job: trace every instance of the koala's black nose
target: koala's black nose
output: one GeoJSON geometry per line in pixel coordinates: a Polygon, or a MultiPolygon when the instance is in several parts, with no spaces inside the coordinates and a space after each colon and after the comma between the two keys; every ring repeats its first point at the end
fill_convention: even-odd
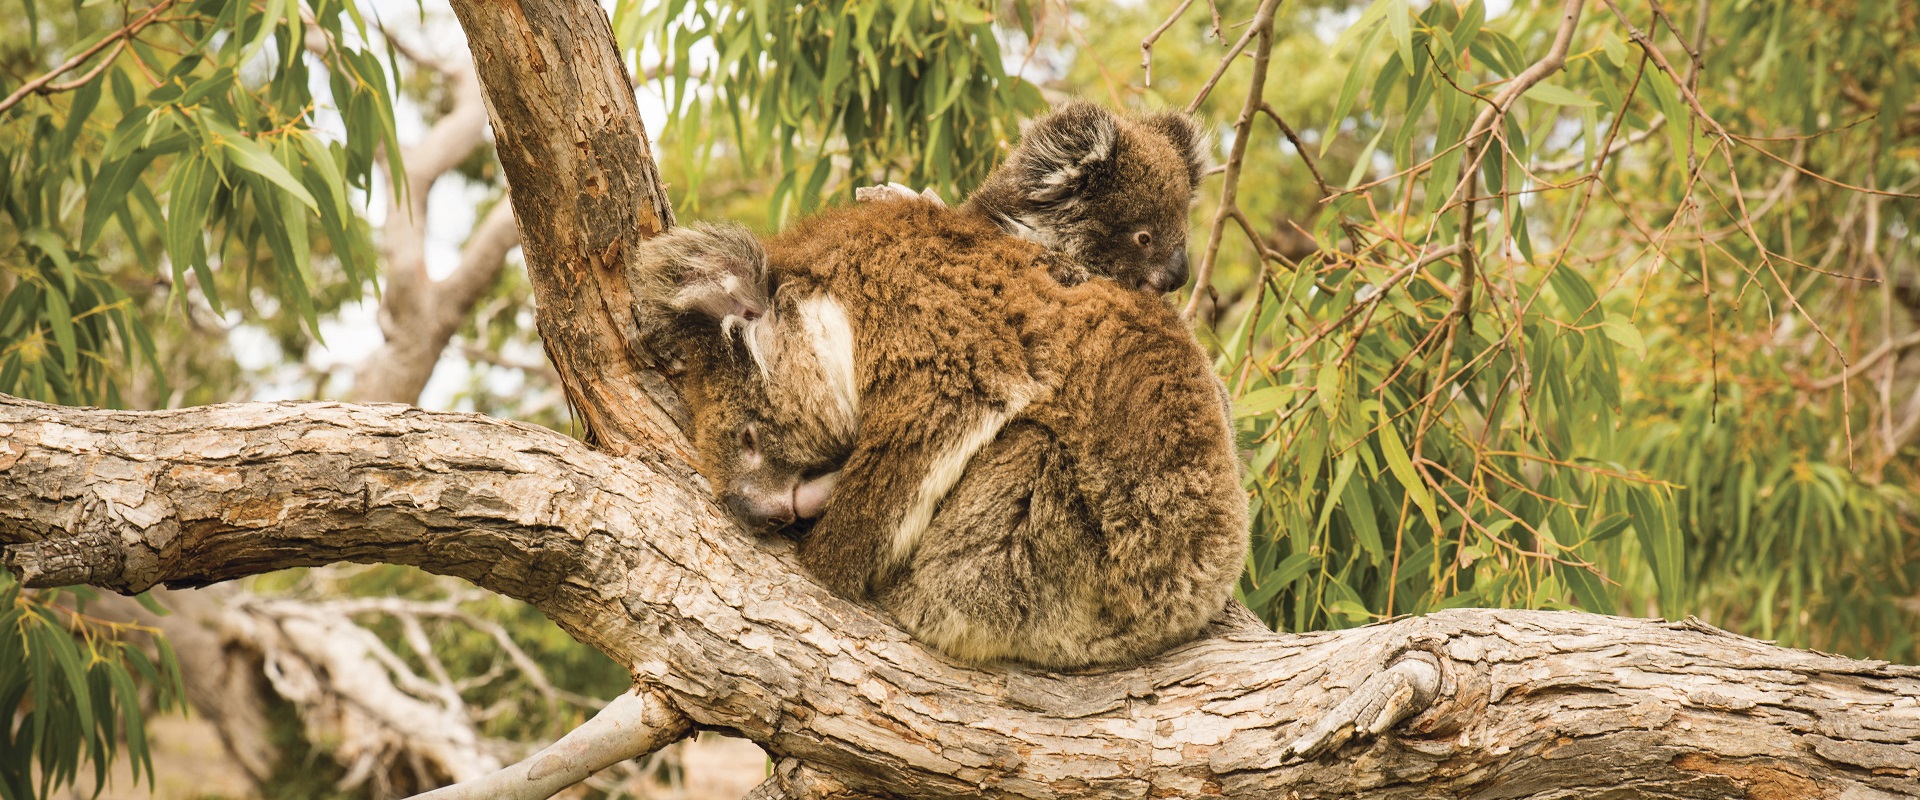
{"type": "Polygon", "coordinates": [[[1175,251],[1163,270],[1158,271],[1148,277],[1147,286],[1161,293],[1171,292],[1181,287],[1187,282],[1189,275],[1189,258],[1184,248],[1175,251]]]}

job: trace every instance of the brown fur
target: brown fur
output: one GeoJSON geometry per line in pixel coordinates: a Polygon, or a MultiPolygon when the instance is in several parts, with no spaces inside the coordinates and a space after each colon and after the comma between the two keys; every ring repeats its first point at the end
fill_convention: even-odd
{"type": "MultiPolygon", "coordinates": [[[[1247,522],[1229,428],[1206,357],[1180,320],[1159,299],[1104,280],[1064,287],[1048,276],[1053,260],[1037,245],[1005,236],[981,218],[919,202],[869,204],[809,219],[766,244],[769,280],[778,286],[768,313],[713,349],[688,400],[696,418],[696,437],[710,476],[731,496],[754,492],[771,507],[798,493],[808,477],[843,464],[831,503],[800,549],[803,563],[830,588],[853,598],[874,600],[922,640],[968,661],[1016,660],[1056,669],[1135,661],[1193,635],[1224,603],[1244,558],[1247,522]],[[825,297],[846,312],[856,409],[851,420],[837,410],[831,355],[822,357],[805,308],[825,297]],[[922,533],[901,547],[900,530],[917,528],[910,512],[932,497],[939,505],[922,533]],[[742,448],[733,436],[750,423],[769,433],[753,448],[742,448]],[[927,480],[951,472],[952,484],[927,480]]],[[[739,235],[708,232],[664,236],[653,264],[751,262],[758,255],[739,235]]],[[[660,317],[663,291],[642,289],[641,318],[660,317]]]]}

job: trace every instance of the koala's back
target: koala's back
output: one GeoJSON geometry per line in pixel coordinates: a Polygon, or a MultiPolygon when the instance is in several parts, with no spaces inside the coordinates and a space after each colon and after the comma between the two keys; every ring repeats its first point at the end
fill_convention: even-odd
{"type": "Polygon", "coordinates": [[[1049,280],[1037,265],[1047,256],[1038,246],[1006,236],[990,224],[922,201],[866,204],[828,211],[802,222],[768,243],[768,254],[784,296],[804,296],[816,287],[837,299],[852,322],[855,348],[866,371],[858,377],[863,394],[879,386],[909,385],[944,397],[974,391],[999,404],[1025,391],[1033,366],[1023,342],[1022,319],[1007,308],[1007,300],[1031,294],[1034,286],[1049,280]]]}
{"type": "Polygon", "coordinates": [[[1045,363],[1058,373],[1052,392],[1013,420],[994,443],[977,455],[943,503],[910,568],[881,600],[917,636],[958,657],[977,662],[1015,660],[1060,670],[1135,661],[1193,637],[1224,605],[1243,566],[1248,523],[1230,429],[1207,358],[1176,316],[1157,299],[1096,281],[1066,293],[1052,323],[1060,345],[1045,363]]]}

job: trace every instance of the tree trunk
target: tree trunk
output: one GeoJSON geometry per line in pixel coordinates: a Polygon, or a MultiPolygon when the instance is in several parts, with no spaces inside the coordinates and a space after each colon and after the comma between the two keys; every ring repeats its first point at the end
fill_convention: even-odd
{"type": "Polygon", "coordinates": [[[586,0],[456,1],[475,56],[521,226],[543,337],[595,448],[543,429],[476,416],[381,405],[264,403],[157,412],[103,412],[0,399],[0,531],[5,563],[31,586],[85,583],[130,593],[158,584],[202,585],[281,568],[345,561],[411,564],[526,601],[633,671],[636,689],[548,752],[439,796],[542,797],[596,766],[643,753],[697,728],[749,737],[780,759],[775,774],[752,797],[1532,797],[1920,798],[1920,669],[1777,648],[1702,625],[1544,612],[1460,610],[1335,633],[1277,635],[1230,608],[1203,638],[1133,668],[1079,676],[963,667],[921,647],[873,611],[830,595],[799,572],[784,541],[756,541],[732,526],[687,464],[671,395],[628,343],[626,267],[638,242],[671,223],[604,12],[586,0]]]}

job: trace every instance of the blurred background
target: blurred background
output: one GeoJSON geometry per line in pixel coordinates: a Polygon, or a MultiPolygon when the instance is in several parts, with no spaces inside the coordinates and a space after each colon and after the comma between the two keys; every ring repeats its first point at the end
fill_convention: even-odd
{"type": "MultiPolygon", "coordinates": [[[[1333,629],[1456,606],[1559,608],[1704,621],[1781,644],[1914,664],[1920,600],[1914,459],[1920,421],[1920,275],[1914,227],[1920,208],[1920,6],[1898,0],[1567,0],[1065,2],[1061,0],[826,0],[805,4],[618,0],[608,6],[678,219],[735,219],[765,231],[887,179],[962,198],[1019,138],[1019,122],[1070,96],[1125,109],[1189,108],[1207,121],[1214,164],[1193,210],[1191,255],[1202,282],[1169,299],[1190,311],[1234,397],[1255,541],[1239,596],[1277,630],[1333,629]]],[[[0,391],[41,401],[145,409],[264,399],[386,400],[514,418],[572,433],[564,400],[541,349],[504,184],[460,28],[442,2],[145,0],[0,3],[0,391]]],[[[0,794],[178,798],[400,797],[516,761],[582,721],[628,684],[627,670],[573,641],[527,606],[405,568],[341,566],[134,599],[0,586],[0,794]]],[[[754,745],[709,734],[599,775],[569,797],[735,798],[767,774],[754,745]]]]}

